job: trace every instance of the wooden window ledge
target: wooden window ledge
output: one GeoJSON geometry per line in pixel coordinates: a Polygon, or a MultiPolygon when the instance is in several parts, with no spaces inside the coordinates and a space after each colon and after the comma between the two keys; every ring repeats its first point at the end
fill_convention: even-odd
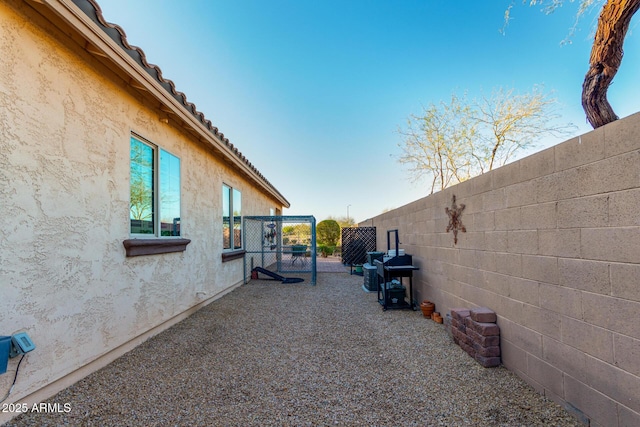
{"type": "Polygon", "coordinates": [[[123,241],[123,244],[126,250],[126,256],[128,257],[159,254],[185,251],[187,245],[192,241],[189,239],[178,238],[174,239],[128,239],[123,241]]]}

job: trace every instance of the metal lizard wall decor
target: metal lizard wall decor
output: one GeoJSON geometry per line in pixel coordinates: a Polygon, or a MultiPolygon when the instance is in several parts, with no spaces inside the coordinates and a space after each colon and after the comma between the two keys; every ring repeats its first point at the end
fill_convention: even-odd
{"type": "Polygon", "coordinates": [[[462,204],[458,207],[456,204],[456,197],[457,196],[453,195],[451,209],[445,207],[445,211],[450,218],[449,224],[446,229],[446,232],[453,231],[454,239],[454,245],[457,244],[458,239],[457,237],[458,231],[466,232],[466,227],[462,224],[461,219],[462,211],[466,208],[465,204],[462,204]]]}

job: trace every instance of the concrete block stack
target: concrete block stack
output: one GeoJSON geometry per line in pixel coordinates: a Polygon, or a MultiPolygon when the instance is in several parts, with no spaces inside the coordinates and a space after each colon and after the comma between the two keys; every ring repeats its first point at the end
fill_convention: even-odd
{"type": "Polygon", "coordinates": [[[501,361],[500,340],[500,331],[499,327],[496,323],[497,319],[496,313],[488,308],[484,307],[470,309],[462,308],[455,308],[451,309],[451,332],[455,343],[457,344],[479,363],[484,367],[494,367],[500,365],[501,361]]]}

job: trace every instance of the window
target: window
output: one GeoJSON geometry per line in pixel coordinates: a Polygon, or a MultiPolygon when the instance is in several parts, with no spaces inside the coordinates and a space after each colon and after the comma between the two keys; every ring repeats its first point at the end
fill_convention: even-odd
{"type": "Polygon", "coordinates": [[[236,250],[242,248],[242,236],[241,195],[240,191],[223,184],[222,192],[223,196],[223,248],[226,250],[236,250]]]}
{"type": "Polygon", "coordinates": [[[167,236],[180,236],[180,159],[166,151],[132,136],[130,142],[130,234],[148,235],[150,237],[167,236]]]}

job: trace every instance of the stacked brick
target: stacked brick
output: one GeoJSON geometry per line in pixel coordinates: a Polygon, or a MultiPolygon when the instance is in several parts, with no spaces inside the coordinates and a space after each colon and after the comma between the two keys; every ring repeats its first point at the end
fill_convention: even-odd
{"type": "Polygon", "coordinates": [[[484,367],[494,367],[500,365],[501,361],[500,340],[500,331],[499,327],[496,323],[497,317],[495,312],[485,307],[471,309],[459,308],[451,309],[451,332],[455,343],[457,344],[479,363],[484,367]]]}

